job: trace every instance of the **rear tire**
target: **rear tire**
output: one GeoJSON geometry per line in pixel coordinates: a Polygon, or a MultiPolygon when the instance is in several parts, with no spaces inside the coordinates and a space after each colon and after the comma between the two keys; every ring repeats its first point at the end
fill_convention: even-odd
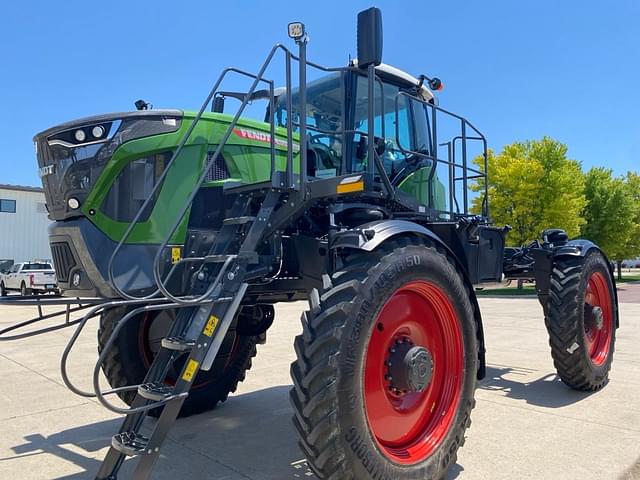
{"type": "MultiPolygon", "coordinates": [[[[234,322],[228,332],[210,371],[199,371],[179,414],[183,417],[213,409],[220,402],[225,402],[230,392],[236,392],[237,385],[245,379],[246,373],[252,366],[252,359],[257,353],[256,344],[266,342],[266,333],[253,336],[236,335],[236,322],[234,322]]],[[[165,311],[164,313],[154,312],[154,317],[144,316],[130,320],[123,328],[110,350],[102,366],[103,371],[109,383],[113,388],[142,383],[159,345],[160,339],[165,336],[169,324],[172,320],[173,312],[165,311]],[[154,328],[154,322],[161,322],[161,324],[154,328]]],[[[98,347],[99,353],[108,340],[117,324],[127,311],[123,308],[110,310],[101,317],[101,325],[98,334],[98,347]]],[[[170,382],[178,376],[187,355],[183,354],[174,364],[167,377],[170,382]]],[[[118,395],[126,403],[131,406],[136,392],[124,392],[118,395]]],[[[150,415],[158,416],[162,409],[150,410],[150,415]]],[[[262,306],[273,314],[273,307],[269,305],[262,306]]],[[[242,319],[242,309],[238,318],[242,319]]]]}
{"type": "Polygon", "coordinates": [[[21,296],[27,296],[32,294],[32,293],[31,289],[26,288],[26,285],[24,281],[21,283],[20,290],[21,296]]]}
{"type": "Polygon", "coordinates": [[[299,444],[311,468],[320,479],[341,480],[442,479],[455,460],[458,448],[462,446],[473,406],[478,364],[478,348],[473,308],[464,280],[452,260],[432,246],[422,244],[417,240],[401,239],[392,241],[371,253],[357,253],[346,258],[343,267],[332,275],[331,284],[316,301],[311,296],[311,310],[302,315],[303,333],[294,340],[298,360],[290,366],[294,386],[289,395],[294,411],[293,423],[299,434],[299,444]],[[415,368],[406,363],[410,351],[423,348],[429,355],[415,368]],[[432,377],[423,390],[415,387],[415,379],[432,377]],[[414,414],[406,414],[403,409],[410,405],[414,414]],[[393,372],[394,364],[408,367],[393,372]],[[413,379],[407,383],[407,374],[413,379]],[[404,360],[396,361],[399,354],[404,360]]]}
{"type": "Polygon", "coordinates": [[[607,383],[615,346],[616,322],[616,308],[613,283],[607,262],[601,253],[595,252],[582,259],[569,258],[557,260],[553,267],[549,295],[546,307],[545,323],[548,331],[552,357],[559,376],[566,385],[577,390],[593,391],[601,388],[607,383]]]}
{"type": "Polygon", "coordinates": [[[0,296],[6,296],[8,292],[7,291],[5,287],[5,286],[4,282],[0,282],[0,296]]]}

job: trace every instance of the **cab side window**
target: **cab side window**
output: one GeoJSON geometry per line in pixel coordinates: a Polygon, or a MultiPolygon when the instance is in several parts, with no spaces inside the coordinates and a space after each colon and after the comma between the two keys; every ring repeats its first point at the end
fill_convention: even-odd
{"type": "MultiPolygon", "coordinates": [[[[409,99],[403,95],[399,95],[400,91],[399,87],[386,83],[376,82],[374,92],[374,136],[384,142],[384,151],[381,155],[381,159],[387,174],[393,177],[397,172],[401,170],[408,157],[407,150],[414,150],[412,117],[409,99]]],[[[359,144],[361,136],[366,138],[368,131],[368,79],[363,76],[358,76],[356,88],[355,130],[360,133],[356,133],[355,143],[359,144]]],[[[354,170],[359,171],[366,169],[366,158],[361,158],[359,163],[354,170]]]]}

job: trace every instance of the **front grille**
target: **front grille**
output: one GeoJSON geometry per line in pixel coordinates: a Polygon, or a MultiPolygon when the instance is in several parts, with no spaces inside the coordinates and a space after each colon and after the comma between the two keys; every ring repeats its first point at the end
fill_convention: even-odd
{"type": "Polygon", "coordinates": [[[69,279],[69,274],[72,268],[76,266],[76,263],[71,250],[67,243],[52,243],[51,246],[52,255],[57,277],[60,282],[67,282],[69,279]]]}
{"type": "MultiPolygon", "coordinates": [[[[216,159],[216,160],[208,171],[205,180],[206,182],[210,182],[229,178],[229,174],[224,157],[220,154],[216,159]]],[[[208,152],[206,162],[210,162],[215,152],[208,152]]]]}

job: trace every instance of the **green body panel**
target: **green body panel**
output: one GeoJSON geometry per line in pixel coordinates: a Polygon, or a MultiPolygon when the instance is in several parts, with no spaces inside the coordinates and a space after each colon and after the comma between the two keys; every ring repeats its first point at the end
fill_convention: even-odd
{"type": "MultiPolygon", "coordinates": [[[[136,224],[125,243],[158,244],[164,239],[202,173],[208,155],[214,152],[232,120],[232,116],[215,113],[205,113],[196,126],[189,139],[170,169],[158,193],[152,210],[147,220],[136,224]]],[[[175,132],[131,140],[118,147],[100,175],[99,179],[83,204],[82,211],[98,228],[114,241],[120,241],[129,225],[125,222],[115,221],[100,210],[114,181],[125,166],[136,159],[159,153],[175,150],[195,117],[195,112],[185,112],[180,128],[175,132]]],[[[270,147],[270,127],[267,123],[241,119],[231,134],[222,152],[230,178],[204,183],[203,187],[221,186],[226,182],[238,182],[250,184],[269,180],[271,168],[270,147]]],[[[427,184],[430,168],[421,168],[404,179],[398,188],[428,206],[427,184]]],[[[275,161],[276,171],[284,171],[286,163],[286,129],[276,128],[275,161]]],[[[169,242],[175,244],[184,244],[189,214],[189,209],[169,242]]],[[[434,177],[434,208],[445,209],[445,191],[442,184],[434,177]]],[[[294,133],[294,173],[299,173],[299,137],[294,133]]]]}
{"type": "MultiPolygon", "coordinates": [[[[199,179],[207,160],[207,153],[213,153],[232,120],[232,116],[216,113],[205,113],[197,124],[189,139],[171,167],[159,192],[152,211],[147,220],[136,224],[126,243],[137,243],[156,244],[161,242],[178,216],[187,198],[199,179]]],[[[100,175],[96,184],[83,204],[82,211],[98,228],[114,241],[120,241],[129,224],[113,220],[101,212],[101,207],[114,181],[125,166],[132,161],[153,154],[175,150],[195,117],[195,112],[185,112],[179,130],[173,133],[156,135],[129,141],[118,147],[100,175]]],[[[222,151],[231,178],[202,184],[204,187],[219,186],[226,182],[240,182],[249,184],[269,180],[271,167],[269,124],[241,118],[222,151]]],[[[286,163],[286,129],[276,128],[276,170],[284,171],[286,163]]],[[[184,243],[189,212],[188,210],[180,226],[173,235],[170,243],[184,243]]],[[[294,172],[299,173],[298,136],[294,133],[294,172]]]]}
{"type": "MultiPolygon", "coordinates": [[[[423,167],[410,174],[399,184],[398,189],[416,198],[421,203],[425,205],[429,205],[429,197],[428,190],[429,176],[431,169],[430,167],[423,167]]],[[[445,196],[445,189],[443,185],[438,179],[436,173],[434,173],[433,184],[433,208],[440,210],[445,210],[446,203],[445,196]]]]}

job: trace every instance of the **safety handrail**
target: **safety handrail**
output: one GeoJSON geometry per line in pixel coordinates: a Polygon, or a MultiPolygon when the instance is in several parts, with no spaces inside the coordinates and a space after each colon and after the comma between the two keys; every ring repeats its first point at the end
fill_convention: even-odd
{"type": "Polygon", "coordinates": [[[102,349],[94,367],[93,376],[93,385],[95,396],[101,404],[114,413],[123,414],[132,414],[141,413],[161,406],[175,399],[188,395],[188,392],[170,396],[160,401],[154,402],[135,408],[124,408],[118,407],[110,403],[105,397],[112,393],[116,393],[120,391],[130,391],[138,388],[140,385],[134,385],[122,387],[104,392],[100,389],[100,369],[109,351],[125,324],[140,313],[171,308],[185,308],[193,306],[174,303],[166,303],[159,305],[145,305],[132,310],[125,315],[117,324],[107,342],[102,349]]]}
{"type": "Polygon", "coordinates": [[[95,317],[101,313],[101,310],[105,310],[115,308],[122,306],[127,306],[145,303],[161,302],[164,300],[159,298],[150,300],[146,299],[142,300],[123,300],[121,299],[109,301],[103,301],[103,303],[94,307],[81,318],[75,322],[78,326],[68,341],[61,357],[61,361],[60,365],[62,378],[64,383],[75,394],[88,398],[94,398],[96,395],[90,392],[84,391],[75,386],[68,375],[67,365],[69,356],[79,336],[90,319],[95,317]]]}
{"type": "MultiPolygon", "coordinates": [[[[275,131],[273,94],[274,90],[273,81],[264,79],[264,73],[270,64],[276,52],[281,49],[285,51],[289,58],[293,55],[287,48],[280,44],[276,44],[271,50],[257,75],[233,67],[229,67],[223,70],[193,120],[190,126],[183,136],[167,165],[145,201],[139,209],[112,253],[108,265],[108,273],[109,281],[117,292],[123,297],[129,299],[150,299],[162,292],[174,301],[182,301],[167,290],[163,281],[161,286],[157,280],[161,255],[190,206],[199,188],[205,180],[209,170],[217,160],[225,144],[239,120],[242,113],[259,83],[263,82],[269,85],[270,94],[271,154],[271,165],[275,168],[275,131]],[[154,279],[158,288],[149,294],[139,297],[130,295],[118,286],[115,281],[113,270],[114,261],[123,244],[127,240],[142,214],[160,187],[169,170],[182,150],[225,77],[231,71],[254,79],[252,85],[224,134],[215,152],[208,160],[181,211],[175,220],[168,234],[162,242],[154,259],[154,279]]],[[[292,170],[292,147],[287,150],[287,162],[288,170],[292,170]]],[[[288,133],[287,138],[288,143],[292,143],[291,122],[288,122],[287,129],[288,133]]],[[[290,74],[286,82],[290,85],[290,74]]]]}
{"type": "MultiPolygon", "coordinates": [[[[245,97],[222,137],[214,153],[210,158],[193,188],[180,213],[161,244],[157,251],[154,259],[153,268],[154,280],[159,290],[168,298],[177,303],[189,303],[194,304],[208,296],[212,293],[214,286],[210,287],[205,294],[194,301],[181,299],[171,294],[168,290],[164,281],[162,280],[160,270],[162,252],[169,242],[179,224],[190,207],[200,187],[205,180],[209,170],[215,163],[227,141],[233,131],[239,120],[241,115],[248,104],[251,96],[261,81],[269,82],[271,97],[273,97],[273,82],[264,80],[263,76],[275,54],[279,48],[284,48],[280,44],[276,44],[270,52],[258,73],[255,75],[235,69],[228,69],[255,78],[245,97]]],[[[274,111],[270,108],[271,125],[274,125],[274,111]]],[[[270,142],[275,149],[275,135],[271,135],[270,142]]],[[[275,165],[275,150],[272,150],[272,165],[275,165]]],[[[292,152],[288,151],[288,157],[292,157],[292,152]]],[[[196,117],[193,122],[199,121],[199,117],[196,117]]],[[[209,98],[206,103],[208,106],[209,98]]]]}
{"type": "MultiPolygon", "coordinates": [[[[178,266],[195,260],[180,259],[173,266],[168,276],[161,273],[162,259],[166,248],[196,196],[209,171],[218,159],[225,145],[260,83],[269,85],[269,105],[271,181],[273,187],[285,186],[275,184],[275,149],[276,143],[274,81],[265,78],[265,74],[278,51],[282,50],[285,55],[286,107],[288,112],[286,126],[287,131],[286,188],[294,189],[298,188],[293,175],[293,112],[291,70],[291,62],[295,59],[300,65],[300,85],[306,84],[306,69],[310,66],[326,72],[341,72],[356,71],[368,78],[369,97],[374,98],[375,83],[383,84],[376,74],[375,67],[371,64],[366,71],[351,64],[346,67],[328,68],[306,60],[306,49],[301,46],[299,56],[294,55],[289,49],[279,43],[272,47],[256,75],[234,67],[228,67],[222,71],[179,143],[158,180],[119,240],[108,261],[108,279],[118,294],[129,300],[154,298],[160,295],[176,303],[195,304],[212,295],[214,288],[208,288],[204,294],[194,298],[172,293],[167,286],[168,280],[178,266]],[[162,184],[172,166],[184,148],[208,106],[216,95],[222,82],[230,72],[253,79],[248,92],[244,95],[240,105],[219,141],[213,155],[208,155],[200,175],[174,221],[157,249],[153,262],[153,278],[156,288],[146,295],[138,296],[117,285],[114,269],[115,259],[162,184]]],[[[300,88],[298,95],[300,103],[300,120],[297,124],[300,138],[300,181],[306,182],[306,149],[304,143],[306,129],[345,138],[347,134],[356,132],[369,137],[368,156],[372,161],[368,162],[366,174],[374,174],[377,169],[389,196],[393,196],[391,184],[380,159],[375,156],[374,133],[374,101],[370,100],[368,108],[368,130],[366,134],[355,129],[326,132],[311,125],[306,126],[306,105],[304,96],[305,88],[300,88]]],[[[423,104],[434,111],[432,124],[434,145],[437,145],[435,112],[439,111],[461,120],[463,131],[463,164],[466,169],[466,135],[464,130],[467,126],[480,136],[483,136],[472,124],[462,117],[405,92],[399,92],[396,97],[396,139],[398,139],[398,97],[403,94],[423,104]]],[[[438,158],[436,149],[429,179],[434,177],[437,162],[448,163],[438,158]]],[[[407,151],[396,141],[401,150],[428,158],[424,153],[407,151]]],[[[433,205],[433,188],[429,188],[429,202],[433,205]]],[[[384,113],[384,98],[381,94],[380,102],[384,113]]],[[[467,210],[467,195],[465,189],[465,215],[467,210]]],[[[486,212],[486,195],[482,206],[486,212]]],[[[465,169],[464,181],[466,185],[467,176],[465,169]]],[[[343,148],[343,160],[347,152],[343,148]]],[[[486,140],[484,146],[486,163],[486,140]]]]}
{"type": "Polygon", "coordinates": [[[77,324],[80,320],[71,320],[71,314],[84,310],[97,303],[103,303],[105,299],[93,298],[86,299],[57,297],[45,298],[35,295],[31,296],[9,297],[0,297],[0,305],[13,306],[11,305],[34,306],[38,307],[38,316],[33,318],[10,325],[0,330],[0,341],[9,341],[27,338],[38,335],[70,327],[77,324]],[[41,321],[63,316],[65,316],[65,322],[59,324],[50,326],[27,332],[7,336],[7,334],[41,321]],[[42,308],[46,306],[65,306],[65,309],[46,314],[44,314],[42,308]],[[71,308],[71,305],[79,305],[76,307],[71,308]]]}
{"type": "MultiPolygon", "coordinates": [[[[433,187],[432,182],[438,163],[449,165],[450,204],[452,198],[458,206],[455,190],[455,168],[461,168],[463,173],[461,179],[463,183],[463,214],[468,215],[468,171],[478,174],[472,178],[485,178],[485,191],[482,204],[483,216],[487,216],[488,207],[487,192],[488,185],[487,176],[487,141],[483,134],[465,118],[427,101],[400,90],[395,96],[394,102],[395,106],[395,142],[400,150],[407,155],[413,155],[431,161],[431,168],[429,173],[428,182],[429,207],[433,209],[433,187]],[[410,150],[403,147],[400,142],[399,123],[399,97],[406,97],[411,101],[415,101],[431,109],[431,130],[430,135],[431,151],[427,154],[410,150]],[[448,151],[451,156],[446,160],[439,158],[437,150],[439,146],[447,145],[438,143],[437,132],[437,116],[438,112],[454,118],[460,121],[461,135],[453,137],[451,141],[452,147],[448,151]],[[467,163],[467,140],[477,140],[482,142],[484,165],[484,172],[469,167],[467,163]],[[459,139],[462,144],[462,163],[455,163],[455,143],[459,139]],[[465,133],[468,126],[478,136],[469,136],[465,133]]],[[[439,213],[451,215],[459,214],[459,207],[457,213],[453,211],[453,205],[449,204],[449,210],[435,210],[439,213]]]]}
{"type": "MultiPolygon", "coordinates": [[[[178,145],[171,158],[160,175],[147,198],[143,203],[130,223],[115,248],[110,257],[107,268],[109,281],[115,291],[123,297],[131,300],[138,299],[149,299],[155,297],[159,292],[159,288],[147,295],[140,297],[130,295],[118,286],[115,280],[113,269],[114,262],[117,255],[159,189],[176,159],[183,149],[226,75],[230,72],[236,72],[254,76],[233,67],[229,67],[223,70],[178,145]]],[[[242,107],[225,133],[224,139],[217,148],[216,152],[207,163],[200,178],[197,188],[194,188],[185,207],[176,221],[172,230],[159,249],[160,255],[168,243],[175,229],[182,220],[185,213],[191,204],[197,190],[204,180],[209,170],[217,159],[222,147],[230,135],[240,116],[244,107],[242,107]]],[[[271,96],[273,96],[273,81],[270,85],[271,96]]],[[[271,57],[279,45],[275,45],[272,50],[271,57]]],[[[257,78],[254,85],[260,82],[257,78]]],[[[244,106],[249,102],[245,99],[244,106]]],[[[254,86],[250,93],[256,90],[254,86]]],[[[275,140],[272,135],[271,142],[275,140]]]]}
{"type": "MultiPolygon", "coordinates": [[[[159,291],[172,301],[177,303],[194,304],[208,298],[213,292],[215,285],[211,286],[203,295],[194,299],[189,299],[173,295],[166,287],[166,280],[162,280],[160,270],[162,253],[190,206],[211,167],[215,163],[259,83],[264,82],[270,86],[270,106],[269,110],[271,135],[270,139],[271,155],[271,174],[275,173],[275,110],[273,100],[273,81],[264,79],[264,75],[278,50],[284,50],[286,57],[286,83],[287,95],[286,99],[288,112],[292,112],[291,65],[291,58],[302,61],[307,65],[311,63],[297,57],[281,44],[276,44],[271,50],[256,75],[239,69],[230,67],[223,74],[212,90],[214,96],[223,76],[229,72],[234,72],[254,79],[241,104],[220,141],[214,153],[209,159],[201,173],[181,211],[175,220],[157,251],[154,259],[153,268],[154,280],[159,291]]],[[[285,170],[287,177],[287,186],[293,189],[293,124],[290,113],[287,120],[287,164],[285,170]]],[[[303,167],[304,161],[304,149],[301,145],[301,176],[303,180],[307,170],[303,167]]],[[[298,125],[300,129],[300,137],[304,136],[304,129],[302,125],[298,125]]],[[[201,115],[194,118],[194,124],[200,120],[201,115]]],[[[208,96],[204,105],[208,105],[211,100],[208,96]]],[[[303,69],[301,69],[301,82],[303,81],[302,74],[303,69]]]]}

